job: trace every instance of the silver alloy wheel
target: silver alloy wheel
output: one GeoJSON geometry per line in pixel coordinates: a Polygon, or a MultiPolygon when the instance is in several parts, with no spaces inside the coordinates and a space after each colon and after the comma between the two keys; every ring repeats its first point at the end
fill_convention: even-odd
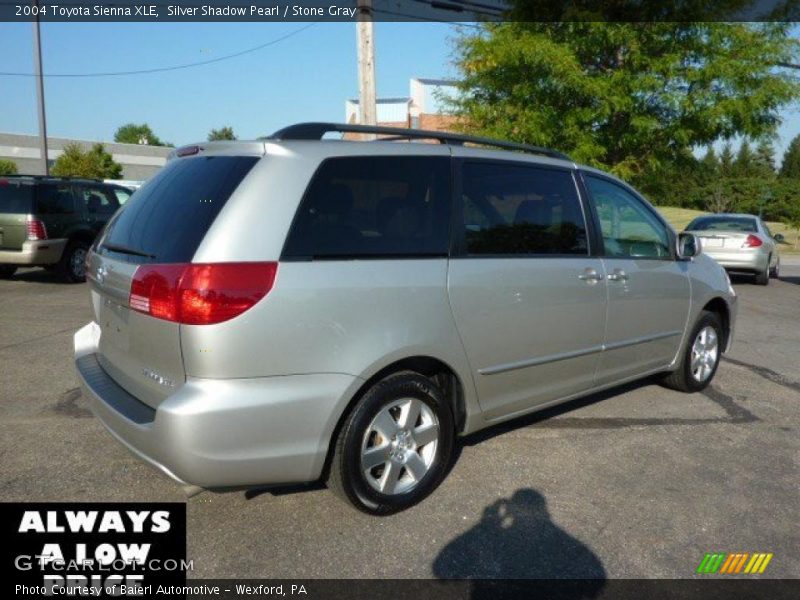
{"type": "Polygon", "coordinates": [[[711,375],[715,367],[719,353],[719,342],[716,330],[710,326],[704,326],[697,335],[694,341],[691,352],[691,369],[692,375],[697,382],[705,382],[711,375]]]}
{"type": "Polygon", "coordinates": [[[436,457],[439,434],[439,424],[437,416],[429,406],[420,400],[413,398],[403,398],[384,406],[372,420],[364,435],[361,454],[361,470],[366,480],[373,489],[383,494],[390,495],[400,494],[408,492],[418,484],[428,472],[436,457]]]}
{"type": "Polygon", "coordinates": [[[71,257],[71,269],[76,278],[81,278],[85,276],[85,263],[87,252],[84,248],[76,248],[71,257]]]}

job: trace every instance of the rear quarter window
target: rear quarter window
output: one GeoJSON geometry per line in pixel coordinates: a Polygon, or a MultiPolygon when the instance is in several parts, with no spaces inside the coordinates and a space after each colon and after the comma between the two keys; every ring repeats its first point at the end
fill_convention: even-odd
{"type": "Polygon", "coordinates": [[[130,262],[190,262],[207,231],[233,192],[256,163],[260,157],[222,156],[202,156],[171,161],[134,194],[109,224],[97,251],[130,262]]]}
{"type": "Polygon", "coordinates": [[[334,158],[324,161],[313,178],[301,203],[283,252],[283,259],[332,259],[446,256],[449,244],[450,198],[450,160],[446,157],[386,157],[350,157],[334,158]]]}
{"type": "Polygon", "coordinates": [[[0,213],[21,214],[26,214],[31,213],[33,192],[33,186],[30,182],[18,181],[0,178],[0,213]]]}

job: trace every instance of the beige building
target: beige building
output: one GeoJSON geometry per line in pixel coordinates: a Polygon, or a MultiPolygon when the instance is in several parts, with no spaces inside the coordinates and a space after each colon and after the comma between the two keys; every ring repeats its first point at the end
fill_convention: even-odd
{"type": "MultiPolygon", "coordinates": [[[[447,114],[444,98],[457,94],[456,82],[440,79],[412,78],[410,82],[410,96],[377,98],[376,103],[378,125],[439,131],[451,131],[456,117],[447,114]]],[[[348,99],[345,104],[345,118],[347,123],[358,123],[360,115],[358,99],[348,99]]]]}
{"type": "MultiPolygon", "coordinates": [[[[123,144],[112,142],[102,142],[48,137],[48,159],[51,166],[62,153],[65,146],[71,143],[77,143],[87,150],[97,143],[102,143],[106,149],[123,168],[122,179],[137,181],[146,180],[165,164],[166,159],[172,148],[133,144],[123,144]]],[[[10,160],[16,163],[19,174],[44,175],[40,159],[39,136],[7,133],[0,133],[0,158],[10,160]]]]}

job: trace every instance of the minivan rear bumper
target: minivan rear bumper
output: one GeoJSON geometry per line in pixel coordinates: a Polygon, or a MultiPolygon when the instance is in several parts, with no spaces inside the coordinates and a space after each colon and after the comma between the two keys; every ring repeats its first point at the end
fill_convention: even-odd
{"type": "Polygon", "coordinates": [[[48,239],[50,240],[30,241],[25,241],[21,250],[0,250],[0,264],[21,265],[42,265],[55,264],[60,260],[68,239],[48,239]]]}
{"type": "Polygon", "coordinates": [[[85,395],[93,412],[113,435],[139,458],[155,467],[182,485],[216,488],[315,481],[321,475],[333,430],[349,399],[362,382],[359,378],[343,374],[311,374],[242,379],[204,379],[190,378],[154,410],[120,387],[102,368],[96,358],[100,329],[93,321],[77,332],[74,337],[76,369],[85,395]]]}

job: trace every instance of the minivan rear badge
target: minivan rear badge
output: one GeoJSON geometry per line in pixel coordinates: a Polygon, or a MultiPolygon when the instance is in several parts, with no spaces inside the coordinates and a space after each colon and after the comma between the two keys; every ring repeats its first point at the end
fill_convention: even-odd
{"type": "Polygon", "coordinates": [[[145,367],[142,371],[144,376],[156,382],[161,385],[168,387],[174,387],[174,382],[151,370],[146,368],[145,367]]]}

